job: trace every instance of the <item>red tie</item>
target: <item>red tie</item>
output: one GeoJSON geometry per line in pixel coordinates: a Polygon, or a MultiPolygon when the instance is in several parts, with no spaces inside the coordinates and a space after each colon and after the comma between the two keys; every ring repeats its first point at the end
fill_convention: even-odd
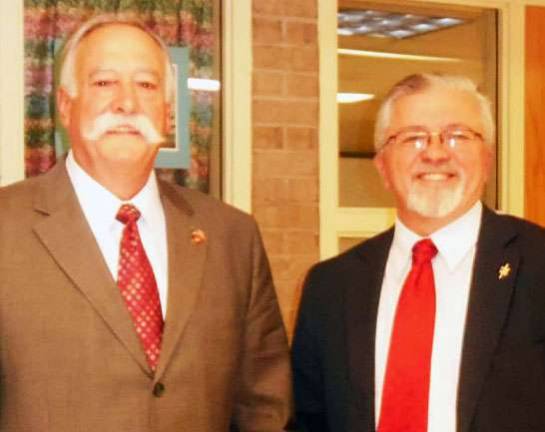
{"type": "Polygon", "coordinates": [[[378,432],[427,432],[428,404],[431,360],[435,314],[435,291],[434,278],[431,260],[438,252],[431,239],[425,239],[416,243],[413,248],[412,268],[404,284],[398,303],[392,333],[383,388],[382,401],[378,432]]]}
{"type": "Polygon", "coordinates": [[[123,204],[118,211],[116,218],[125,225],[121,239],[119,261],[117,285],[129,311],[146,356],[150,368],[154,371],[158,363],[161,345],[163,322],[161,307],[156,282],[152,268],[146,254],[138,231],[137,222],[140,216],[138,209],[130,204],[123,204]]]}

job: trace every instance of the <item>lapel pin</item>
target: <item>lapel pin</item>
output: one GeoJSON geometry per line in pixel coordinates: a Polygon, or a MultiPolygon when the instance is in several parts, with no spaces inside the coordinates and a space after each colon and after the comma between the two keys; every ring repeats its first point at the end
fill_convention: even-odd
{"type": "Polygon", "coordinates": [[[498,279],[501,280],[505,278],[509,275],[511,271],[511,267],[509,263],[505,263],[499,268],[498,273],[498,279]]]}
{"type": "Polygon", "coordinates": [[[193,245],[198,245],[205,242],[206,240],[206,236],[203,230],[199,229],[194,229],[191,233],[191,241],[193,245]]]}

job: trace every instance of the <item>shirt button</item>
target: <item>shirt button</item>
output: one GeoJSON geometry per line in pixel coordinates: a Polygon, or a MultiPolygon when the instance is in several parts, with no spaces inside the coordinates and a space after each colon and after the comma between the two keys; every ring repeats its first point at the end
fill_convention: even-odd
{"type": "Polygon", "coordinates": [[[154,385],[153,390],[153,395],[158,398],[162,396],[163,395],[165,391],[165,387],[163,383],[159,382],[158,382],[154,385]]]}

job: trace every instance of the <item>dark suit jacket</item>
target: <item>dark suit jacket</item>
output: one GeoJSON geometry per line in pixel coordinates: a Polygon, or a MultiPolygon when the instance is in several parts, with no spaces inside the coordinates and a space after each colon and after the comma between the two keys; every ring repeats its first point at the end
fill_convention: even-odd
{"type": "Polygon", "coordinates": [[[62,162],[48,174],[0,190],[0,431],[19,432],[183,432],[227,432],[231,422],[241,431],[281,431],[288,416],[291,383],[287,345],[267,261],[256,225],[250,217],[203,194],[164,184],[159,186],[166,219],[168,243],[168,301],[162,349],[156,375],[151,374],[127,310],[80,208],[62,162]],[[207,239],[203,242],[191,241],[194,229],[202,229],[207,239]]]}
{"type": "MultiPolygon", "coordinates": [[[[457,431],[462,432],[545,432],[545,230],[527,222],[508,216],[499,216],[484,208],[474,266],[463,346],[457,410],[457,431]],[[499,277],[499,268],[507,263],[511,270],[505,277],[499,277]]],[[[316,265],[310,272],[306,281],[294,341],[292,358],[294,369],[296,412],[303,431],[368,432],[375,430],[374,390],[375,332],[379,294],[386,262],[393,236],[392,229],[361,244],[337,257],[316,265]]]]}

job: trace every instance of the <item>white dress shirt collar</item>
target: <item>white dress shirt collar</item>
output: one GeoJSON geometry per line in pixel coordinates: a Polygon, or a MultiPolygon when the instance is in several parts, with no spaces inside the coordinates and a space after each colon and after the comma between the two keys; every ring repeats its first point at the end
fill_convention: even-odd
{"type": "Polygon", "coordinates": [[[98,226],[106,227],[119,222],[116,221],[115,217],[121,205],[126,202],[132,203],[141,213],[141,217],[139,222],[151,226],[163,220],[162,207],[156,177],[153,170],[144,186],[130,201],[124,201],[120,199],[105,188],[88,174],[77,162],[70,151],[66,159],[66,167],[70,178],[81,206],[89,219],[96,222],[98,226]]]}
{"type": "MultiPolygon", "coordinates": [[[[444,259],[449,270],[453,271],[477,242],[479,232],[481,223],[482,209],[482,205],[479,200],[464,214],[459,218],[428,236],[434,243],[438,250],[438,255],[444,259]]],[[[395,267],[394,271],[398,276],[401,284],[406,274],[407,269],[410,264],[412,253],[412,248],[416,242],[424,238],[415,233],[411,230],[397,217],[395,224],[395,229],[391,253],[395,256],[392,262],[395,267]]]]}

